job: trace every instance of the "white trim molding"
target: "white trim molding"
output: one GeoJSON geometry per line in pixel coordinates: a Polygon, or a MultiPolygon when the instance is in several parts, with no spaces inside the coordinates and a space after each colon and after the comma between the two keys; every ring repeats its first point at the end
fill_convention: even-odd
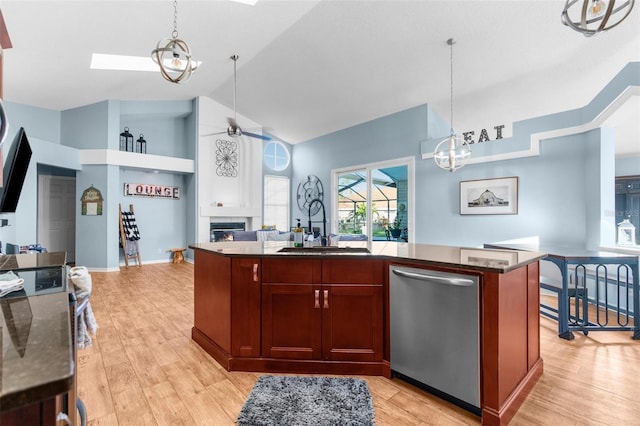
{"type": "MultiPolygon", "coordinates": [[[[467,164],[474,164],[516,159],[536,156],[540,156],[540,143],[542,140],[572,135],[586,132],[601,127],[606,120],[623,105],[630,99],[635,96],[640,96],[640,86],[627,86],[616,98],[591,120],[578,125],[535,133],[530,134],[530,144],[528,149],[497,154],[482,156],[471,157],[467,164]]],[[[434,139],[426,141],[421,141],[421,159],[428,159],[433,158],[433,150],[425,152],[425,146],[434,139]]],[[[437,139],[440,140],[446,138],[444,137],[437,139]]]]}

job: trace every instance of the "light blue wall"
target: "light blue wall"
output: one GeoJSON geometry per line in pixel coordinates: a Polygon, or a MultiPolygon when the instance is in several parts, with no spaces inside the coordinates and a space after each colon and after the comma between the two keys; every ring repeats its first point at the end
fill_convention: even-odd
{"type": "MultiPolygon", "coordinates": [[[[144,172],[124,169],[120,171],[118,190],[120,202],[124,211],[129,211],[129,205],[133,204],[137,223],[141,236],[139,247],[143,261],[151,259],[156,260],[170,260],[169,249],[178,247],[185,248],[185,236],[187,232],[186,207],[184,196],[179,200],[171,199],[131,196],[125,196],[123,192],[124,183],[137,183],[179,187],[181,192],[185,189],[185,176],[179,174],[144,172]]],[[[125,262],[121,249],[119,253],[120,261],[125,262]]]]}
{"type": "MultiPolygon", "coordinates": [[[[29,132],[25,127],[33,153],[24,183],[16,212],[0,214],[2,218],[8,219],[9,227],[0,228],[0,241],[21,245],[33,244],[37,242],[37,192],[38,182],[37,167],[38,163],[56,166],[72,170],[81,169],[78,152],[72,149],[30,137],[29,132]]],[[[13,135],[7,140],[7,144],[11,142],[13,135]]]]}
{"type": "MultiPolygon", "coordinates": [[[[20,127],[24,127],[28,132],[28,137],[42,140],[53,143],[60,143],[61,117],[60,112],[41,108],[28,106],[10,102],[5,102],[4,104],[9,124],[9,134],[15,134],[20,127]]],[[[7,141],[12,140],[7,137],[7,141]]]]}
{"type": "Polygon", "coordinates": [[[65,145],[79,149],[118,149],[118,140],[110,141],[108,129],[110,112],[113,102],[107,101],[103,101],[98,103],[63,111],[61,114],[61,143],[65,145]]]}
{"type": "MultiPolygon", "coordinates": [[[[416,217],[415,238],[418,243],[476,246],[485,243],[517,238],[536,237],[551,244],[582,245],[592,248],[608,243],[609,235],[614,236],[613,197],[615,166],[613,142],[615,137],[607,130],[596,130],[584,133],[542,140],[540,156],[468,165],[452,174],[437,168],[432,159],[416,161],[415,204],[416,217]],[[516,175],[519,179],[519,207],[517,215],[459,215],[459,181],[506,177],[516,175]]],[[[310,174],[318,175],[326,189],[327,212],[331,212],[330,190],[332,169],[410,156],[418,155],[426,140],[431,141],[448,134],[448,126],[426,104],[317,138],[293,147],[292,201],[296,198],[295,187],[310,174]]],[[[584,108],[521,121],[513,124],[513,137],[474,147],[474,155],[487,155],[516,146],[519,151],[530,146],[531,134],[584,124],[592,120],[629,85],[640,85],[640,63],[630,63],[584,108]]],[[[292,213],[298,214],[297,206],[293,204],[292,213]]]]}
{"type": "Polygon", "coordinates": [[[76,205],[76,264],[86,266],[93,269],[107,270],[118,268],[119,263],[118,236],[119,232],[117,202],[118,204],[119,174],[119,167],[102,165],[84,165],[82,169],[76,176],[76,197],[78,201],[76,205]],[[84,191],[92,186],[99,190],[104,198],[102,215],[82,215],[80,199],[84,191]]]}
{"type": "Polygon", "coordinates": [[[615,176],[635,176],[640,175],[640,158],[636,157],[628,157],[626,158],[617,159],[616,161],[615,176]]]}
{"type": "Polygon", "coordinates": [[[37,182],[38,164],[43,173],[58,167],[56,173],[76,175],[76,263],[98,270],[117,270],[122,259],[118,241],[118,204],[122,203],[125,209],[133,202],[137,215],[138,225],[146,231],[141,242],[142,262],[167,261],[169,256],[166,250],[177,246],[184,247],[195,240],[195,179],[189,175],[165,173],[154,174],[122,169],[118,166],[100,165],[81,165],[80,160],[80,149],[119,149],[119,135],[124,125],[129,126],[132,132],[144,133],[149,154],[195,159],[197,122],[192,112],[194,101],[155,101],[135,102],[111,100],[59,112],[12,103],[5,104],[10,126],[9,142],[20,126],[24,126],[34,151],[17,212],[0,216],[8,219],[11,226],[0,228],[0,241],[24,245],[37,242],[37,182]],[[180,187],[182,198],[178,200],[144,199],[124,197],[122,183],[131,181],[180,187]],[[82,216],[80,199],[83,192],[92,185],[101,191],[104,198],[102,216],[82,216]],[[189,214],[194,220],[187,220],[187,204],[192,206],[189,214]]]}
{"type": "MultiPolygon", "coordinates": [[[[425,104],[405,111],[387,116],[298,144],[293,146],[292,157],[293,171],[291,183],[292,201],[291,218],[300,217],[305,223],[308,219],[308,212],[300,212],[297,203],[297,186],[309,175],[316,175],[323,184],[328,226],[331,222],[331,170],[333,169],[417,155],[419,151],[419,141],[428,138],[427,125],[428,117],[431,113],[425,104]]],[[[313,221],[321,221],[321,216],[314,216],[313,221]]],[[[441,126],[436,130],[441,132],[441,126]]]]}
{"type": "Polygon", "coordinates": [[[185,117],[190,117],[193,108],[192,101],[174,101],[170,102],[156,101],[120,101],[120,119],[118,135],[126,126],[133,135],[135,142],[142,133],[147,143],[147,153],[164,156],[183,158],[195,158],[188,156],[188,152],[194,149],[190,146],[196,143],[187,138],[187,124],[192,125],[193,121],[186,122],[185,117]]]}

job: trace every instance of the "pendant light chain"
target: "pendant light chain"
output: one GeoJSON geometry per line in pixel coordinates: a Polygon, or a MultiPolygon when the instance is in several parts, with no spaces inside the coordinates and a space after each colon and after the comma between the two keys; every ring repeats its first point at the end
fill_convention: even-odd
{"type": "Polygon", "coordinates": [[[172,37],[175,39],[179,38],[178,37],[177,22],[177,0],[174,0],[174,28],[172,33],[172,37]]]}
{"type": "Polygon", "coordinates": [[[450,112],[451,126],[450,131],[451,135],[454,135],[454,125],[453,127],[454,119],[453,96],[454,89],[453,88],[453,45],[455,42],[453,38],[446,40],[450,47],[450,112]]]}
{"type": "Polygon", "coordinates": [[[236,71],[236,67],[237,61],[239,57],[238,55],[232,55],[231,58],[234,62],[234,99],[233,103],[234,107],[234,121],[237,120],[236,107],[237,86],[236,82],[237,80],[236,71]]]}
{"type": "Polygon", "coordinates": [[[461,137],[456,135],[454,129],[454,104],[453,97],[454,93],[453,70],[453,45],[456,43],[452,37],[446,41],[450,48],[450,121],[451,127],[449,136],[441,141],[435,148],[433,156],[435,162],[437,166],[445,170],[452,172],[464,166],[470,158],[471,154],[471,149],[465,140],[461,137]]]}

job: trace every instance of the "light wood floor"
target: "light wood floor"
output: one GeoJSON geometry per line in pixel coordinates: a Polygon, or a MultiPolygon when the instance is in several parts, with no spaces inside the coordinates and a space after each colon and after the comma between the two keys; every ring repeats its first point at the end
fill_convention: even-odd
{"type": "MultiPolygon", "coordinates": [[[[78,351],[78,391],[87,409],[88,425],[232,425],[257,378],[259,373],[227,372],[190,339],[190,331],[193,324],[193,264],[150,264],[110,273],[92,273],[93,293],[90,300],[99,328],[92,347],[78,351]]],[[[588,336],[577,333],[574,341],[559,340],[555,321],[541,318],[541,350],[544,361],[544,374],[511,423],[515,425],[623,425],[640,424],[640,341],[632,341],[630,332],[590,332],[588,336]]],[[[361,377],[367,381],[373,397],[377,425],[479,425],[480,419],[403,382],[376,377],[361,377]]]]}

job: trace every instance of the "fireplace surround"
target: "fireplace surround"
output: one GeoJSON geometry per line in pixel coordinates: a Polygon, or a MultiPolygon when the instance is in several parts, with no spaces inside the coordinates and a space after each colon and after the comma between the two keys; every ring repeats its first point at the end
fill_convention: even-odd
{"type": "Polygon", "coordinates": [[[233,238],[233,231],[246,231],[246,222],[210,222],[210,242],[216,242],[232,240],[233,238]]]}

